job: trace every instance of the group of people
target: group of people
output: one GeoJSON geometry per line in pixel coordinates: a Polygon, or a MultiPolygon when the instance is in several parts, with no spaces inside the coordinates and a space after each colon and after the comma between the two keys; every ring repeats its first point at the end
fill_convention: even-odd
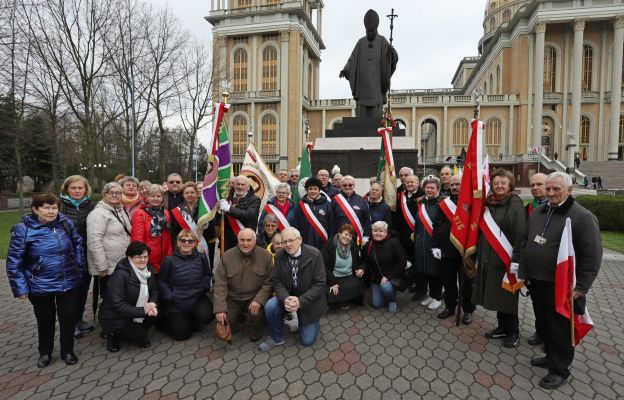
{"type": "Polygon", "coordinates": [[[237,332],[247,328],[250,341],[260,341],[265,320],[270,333],[258,346],[263,352],[284,343],[284,324],[298,332],[302,345],[313,345],[319,333],[320,319],[332,303],[344,309],[362,304],[369,287],[371,306],[397,312],[397,293],[408,289],[414,293],[412,299],[433,311],[445,306],[436,316],[441,319],[456,316],[458,301],[463,312],[462,323],[470,325],[476,304],[497,312],[497,327],[485,335],[492,339],[502,338],[504,347],[516,347],[519,342],[518,294],[504,289],[502,284],[511,272],[529,287],[536,317],[536,331],[528,343],[545,345],[546,357],[532,359],[532,364],[550,370],[539,384],[553,389],[565,382],[574,353],[566,320],[554,311],[554,268],[557,262],[557,249],[566,218],[571,218],[577,257],[577,278],[574,299],[581,302],[599,271],[602,250],[596,217],[573,200],[571,178],[564,173],[536,174],[531,177],[532,200],[525,206],[515,192],[513,173],[499,168],[491,173],[491,190],[485,199],[488,230],[497,231],[497,235],[480,234],[474,268],[469,268],[452,242],[450,234],[462,180],[447,165],[436,175],[425,176],[421,183],[410,167],[401,168],[394,212],[383,199],[381,185],[373,181],[364,197],[355,192],[355,179],[349,175],[331,177],[326,169],[305,180],[305,192],[298,203],[292,202],[292,190],[298,190],[298,170],[279,170],[275,196],[262,205],[245,176],[232,177],[229,196],[219,201],[218,214],[198,237],[196,226],[200,186],[171,173],[164,187],[127,176],[103,186],[101,201],[93,205],[89,183],[83,176],[71,176],[63,182],[60,199],[51,193],[33,196],[32,212],[13,228],[6,270],[15,296],[32,302],[39,330],[39,368],[51,363],[56,312],[60,323],[61,358],[70,365],[76,362],[72,338],[95,328],[83,318],[90,281],[94,280],[94,296],[101,296],[99,319],[109,352],[119,351],[121,340],[149,347],[148,330],[153,324],[177,340],[185,340],[213,319],[237,332]],[[222,223],[224,252],[213,273],[215,243],[222,223]]]}

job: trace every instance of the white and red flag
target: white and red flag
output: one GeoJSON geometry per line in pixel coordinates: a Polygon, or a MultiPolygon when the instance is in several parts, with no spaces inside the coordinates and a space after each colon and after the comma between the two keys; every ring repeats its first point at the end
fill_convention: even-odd
{"type": "Polygon", "coordinates": [[[555,274],[555,307],[557,312],[568,319],[573,319],[574,345],[578,345],[583,338],[593,327],[593,322],[586,307],[583,314],[575,314],[571,299],[572,291],[576,284],[576,265],[575,253],[572,238],[571,219],[567,218],[560,243],[555,274]]]}

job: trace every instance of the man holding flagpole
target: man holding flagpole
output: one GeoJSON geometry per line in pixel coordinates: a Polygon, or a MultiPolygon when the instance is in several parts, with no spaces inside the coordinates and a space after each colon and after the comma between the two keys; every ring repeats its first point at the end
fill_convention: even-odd
{"type": "Polygon", "coordinates": [[[572,194],[572,178],[563,172],[553,172],[546,179],[545,185],[548,202],[537,207],[529,217],[524,257],[519,266],[519,277],[525,280],[535,306],[536,322],[542,329],[546,356],[533,358],[530,363],[534,366],[548,369],[548,374],[540,380],[539,385],[544,388],[555,389],[562,385],[570,374],[569,369],[574,357],[574,347],[591,328],[591,321],[585,305],[585,297],[599,271],[602,259],[602,246],[598,222],[594,215],[574,200],[572,194]]]}

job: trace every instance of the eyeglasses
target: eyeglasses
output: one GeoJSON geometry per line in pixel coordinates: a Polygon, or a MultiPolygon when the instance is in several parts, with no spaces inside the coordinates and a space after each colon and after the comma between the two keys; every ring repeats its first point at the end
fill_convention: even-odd
{"type": "Polygon", "coordinates": [[[195,243],[195,239],[187,239],[181,238],[183,239],[178,239],[178,241],[184,244],[191,244],[195,243]]]}
{"type": "Polygon", "coordinates": [[[149,257],[149,255],[135,255],[137,256],[133,256],[130,258],[137,260],[147,260],[149,257]]]}
{"type": "Polygon", "coordinates": [[[285,192],[279,191],[278,190],[277,195],[288,195],[288,192],[285,192]]]}
{"type": "Polygon", "coordinates": [[[106,193],[113,197],[120,197],[122,196],[122,192],[108,192],[106,193]]]}
{"type": "Polygon", "coordinates": [[[356,185],[352,184],[342,184],[343,187],[353,187],[356,185]]]}
{"type": "Polygon", "coordinates": [[[179,180],[170,180],[172,181],[168,181],[168,183],[173,184],[178,184],[182,182],[179,180]]]}
{"type": "Polygon", "coordinates": [[[292,239],[285,239],[280,243],[283,245],[287,245],[295,243],[299,238],[294,238],[292,239]]]}
{"type": "Polygon", "coordinates": [[[275,227],[278,225],[276,224],[269,223],[265,224],[265,227],[275,227]]]}

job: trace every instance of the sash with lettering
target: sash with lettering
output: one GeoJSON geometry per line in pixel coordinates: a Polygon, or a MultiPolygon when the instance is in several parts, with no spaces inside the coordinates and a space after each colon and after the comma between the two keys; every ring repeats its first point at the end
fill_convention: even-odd
{"type": "Polygon", "coordinates": [[[315,231],[324,241],[328,241],[328,233],[315,215],[309,205],[303,201],[300,201],[299,204],[306,219],[311,225],[315,231]]]}
{"type": "Polygon", "coordinates": [[[285,229],[290,227],[290,225],[286,218],[283,214],[277,207],[272,204],[267,203],[264,208],[264,209],[268,214],[272,214],[277,218],[278,222],[278,227],[280,232],[284,230],[285,229]]]}
{"type": "Polygon", "coordinates": [[[440,209],[441,209],[447,218],[448,220],[452,222],[457,208],[456,204],[452,201],[450,197],[446,197],[443,201],[439,202],[440,209]]]}
{"type": "Polygon", "coordinates": [[[203,236],[198,235],[198,231],[197,224],[193,220],[191,215],[186,212],[181,210],[179,207],[174,207],[171,211],[176,221],[182,229],[186,229],[192,232],[194,237],[201,245],[203,250],[206,255],[208,254],[208,246],[203,236]]]}
{"type": "Polygon", "coordinates": [[[418,216],[427,233],[431,236],[432,236],[433,228],[433,224],[428,214],[425,206],[424,203],[421,203],[418,208],[418,216]]]}
{"type": "Polygon", "coordinates": [[[501,283],[502,288],[512,293],[514,293],[524,287],[523,282],[518,280],[517,276],[510,271],[511,257],[512,257],[513,247],[493,218],[487,206],[480,221],[479,228],[486,238],[488,242],[499,258],[505,265],[506,271],[501,283]]]}
{"type": "Polygon", "coordinates": [[[352,207],[341,193],[334,196],[334,198],[337,203],[346,215],[352,226],[355,230],[361,243],[363,243],[363,238],[364,234],[363,229],[358,217],[352,207]]]}
{"type": "Polygon", "coordinates": [[[405,193],[407,192],[403,191],[400,193],[401,199],[400,203],[401,205],[401,210],[405,221],[410,228],[411,231],[415,230],[414,229],[415,223],[415,219],[413,215],[411,213],[407,205],[407,197],[405,193]]]}

